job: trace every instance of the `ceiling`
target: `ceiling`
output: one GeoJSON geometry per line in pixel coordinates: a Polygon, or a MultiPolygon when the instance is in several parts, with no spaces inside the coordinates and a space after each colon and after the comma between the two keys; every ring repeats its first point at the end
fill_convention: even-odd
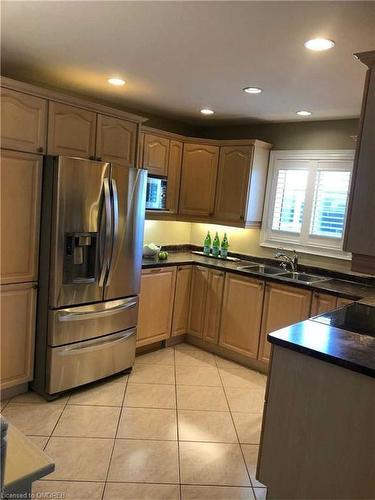
{"type": "Polygon", "coordinates": [[[203,125],[225,121],[232,123],[267,121],[273,122],[303,120],[294,113],[300,109],[312,110],[313,114],[308,120],[350,118],[359,116],[365,69],[352,53],[375,49],[375,2],[345,1],[262,1],[256,2],[214,1],[210,2],[76,1],[2,1],[2,73],[8,76],[94,97],[130,109],[171,117],[203,125]],[[326,52],[315,53],[305,49],[303,44],[308,38],[328,37],[336,42],[336,47],[326,52]],[[124,78],[128,84],[119,88],[111,87],[105,80],[114,75],[124,78]],[[261,87],[265,91],[258,95],[246,95],[241,89],[248,85],[261,87]],[[217,113],[212,117],[203,117],[198,111],[204,107],[212,107],[217,113]]]}

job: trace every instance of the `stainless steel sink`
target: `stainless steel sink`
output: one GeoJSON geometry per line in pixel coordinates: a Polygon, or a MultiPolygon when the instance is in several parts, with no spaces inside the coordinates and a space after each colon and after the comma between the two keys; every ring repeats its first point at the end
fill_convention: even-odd
{"type": "Polygon", "coordinates": [[[330,278],[325,278],[320,276],[312,275],[306,273],[292,272],[283,272],[278,276],[302,282],[308,284],[318,282],[326,281],[330,278]]]}
{"type": "Polygon", "coordinates": [[[245,270],[253,271],[256,272],[271,275],[279,275],[285,272],[280,268],[265,265],[261,264],[253,264],[251,265],[243,266],[239,266],[238,269],[245,270]]]}

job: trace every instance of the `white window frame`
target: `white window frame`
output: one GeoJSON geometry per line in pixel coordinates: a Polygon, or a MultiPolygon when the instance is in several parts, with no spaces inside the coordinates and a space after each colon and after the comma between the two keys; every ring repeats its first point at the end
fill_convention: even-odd
{"type": "MultiPolygon", "coordinates": [[[[349,162],[348,169],[350,173],[349,191],[352,178],[352,171],[354,159],[354,150],[291,150],[287,151],[271,151],[269,167],[262,226],[260,236],[260,246],[272,248],[282,247],[288,250],[295,249],[299,252],[316,255],[351,260],[351,253],[342,251],[343,238],[334,238],[309,235],[313,206],[314,187],[320,162],[330,162],[329,170],[335,169],[334,164],[337,160],[337,170],[342,171],[342,161],[349,162]],[[306,195],[301,230],[298,234],[290,232],[272,230],[272,222],[276,191],[277,176],[278,170],[282,168],[301,169],[306,169],[306,162],[309,162],[309,170],[306,195]]],[[[346,206],[343,237],[345,230],[347,211],[346,206]]]]}

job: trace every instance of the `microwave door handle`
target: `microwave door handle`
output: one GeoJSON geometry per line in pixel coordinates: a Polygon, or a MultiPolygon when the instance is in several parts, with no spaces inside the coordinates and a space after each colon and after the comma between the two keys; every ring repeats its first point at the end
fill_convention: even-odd
{"type": "Polygon", "coordinates": [[[112,276],[114,265],[117,257],[119,244],[119,208],[118,195],[117,184],[115,179],[111,179],[112,196],[111,201],[112,201],[113,217],[113,239],[112,243],[111,254],[108,266],[109,270],[106,282],[106,286],[109,286],[112,276]]]}
{"type": "Polygon", "coordinates": [[[109,179],[105,178],[103,182],[104,204],[105,216],[104,221],[105,219],[104,235],[105,235],[103,255],[101,266],[99,281],[99,287],[105,287],[105,279],[107,272],[108,268],[108,264],[110,256],[111,247],[112,231],[112,212],[111,205],[110,192],[109,179]]]}

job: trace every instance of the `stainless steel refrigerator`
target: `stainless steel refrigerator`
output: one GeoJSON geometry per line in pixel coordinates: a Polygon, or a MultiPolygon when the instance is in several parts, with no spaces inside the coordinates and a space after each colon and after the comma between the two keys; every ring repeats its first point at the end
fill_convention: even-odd
{"type": "Polygon", "coordinates": [[[128,369],[132,366],[135,356],[135,344],[141,269],[145,206],[146,181],[147,171],[107,163],[75,158],[45,156],[43,175],[41,231],[35,365],[33,388],[47,397],[128,369]]]}

